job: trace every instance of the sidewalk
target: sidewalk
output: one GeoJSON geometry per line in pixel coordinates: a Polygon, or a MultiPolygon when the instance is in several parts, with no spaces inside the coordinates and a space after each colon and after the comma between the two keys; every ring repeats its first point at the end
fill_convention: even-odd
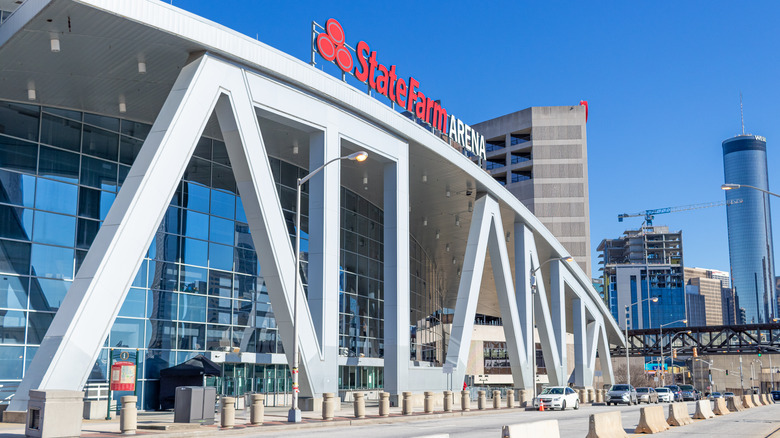
{"type": "MultiPolygon", "coordinates": [[[[443,418],[468,416],[491,415],[524,411],[526,408],[510,408],[477,410],[476,401],[472,401],[472,411],[462,412],[458,402],[451,413],[445,413],[442,406],[435,406],[433,414],[424,414],[422,407],[415,408],[413,415],[403,416],[400,407],[391,407],[389,417],[378,417],[378,404],[374,401],[366,404],[366,418],[362,419],[353,418],[353,403],[343,403],[333,420],[323,421],[320,412],[302,412],[302,422],[296,424],[287,422],[288,407],[265,407],[264,424],[255,426],[249,424],[249,409],[237,410],[235,416],[235,427],[231,430],[224,429],[219,426],[219,411],[215,415],[215,424],[208,426],[185,423],[173,423],[173,411],[159,412],[138,412],[138,426],[137,435],[152,435],[156,437],[201,437],[214,436],[217,431],[226,435],[243,435],[261,433],[286,432],[299,429],[320,429],[328,427],[362,426],[420,421],[443,418]]],[[[122,436],[119,427],[119,416],[109,420],[83,420],[82,429],[82,437],[113,437],[122,436]]],[[[24,424],[0,423],[0,437],[24,437],[24,424]]]]}

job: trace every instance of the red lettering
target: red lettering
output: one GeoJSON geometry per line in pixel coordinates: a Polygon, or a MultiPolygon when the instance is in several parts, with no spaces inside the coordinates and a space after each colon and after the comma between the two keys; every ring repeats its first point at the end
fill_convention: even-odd
{"type": "Polygon", "coordinates": [[[359,65],[355,67],[354,73],[356,78],[362,82],[366,82],[368,75],[368,70],[366,57],[370,51],[370,49],[367,43],[363,41],[360,41],[357,46],[357,56],[359,65]]]}
{"type": "Polygon", "coordinates": [[[391,101],[396,102],[395,87],[396,77],[395,70],[396,66],[392,65],[389,71],[388,78],[389,78],[388,87],[388,97],[391,101]]]}
{"type": "Polygon", "coordinates": [[[396,94],[396,102],[402,107],[406,108],[406,100],[405,100],[407,93],[407,86],[405,80],[401,78],[397,79],[395,94],[396,94]]]}
{"type": "Polygon", "coordinates": [[[416,116],[421,119],[425,120],[426,116],[425,107],[426,109],[426,99],[425,95],[421,92],[417,93],[417,95],[420,99],[416,104],[415,108],[416,116]]]}
{"type": "Polygon", "coordinates": [[[434,103],[433,99],[427,98],[426,100],[424,120],[428,123],[433,123],[431,122],[432,116],[432,111],[434,103]]]}
{"type": "Polygon", "coordinates": [[[406,109],[409,111],[414,111],[414,106],[417,99],[417,88],[419,85],[418,81],[412,77],[410,77],[409,82],[408,92],[409,96],[407,102],[406,109]]]}
{"type": "Polygon", "coordinates": [[[372,51],[369,58],[369,83],[370,87],[376,89],[376,85],[374,77],[375,75],[375,71],[377,63],[376,56],[376,51],[372,51]]]}
{"type": "Polygon", "coordinates": [[[388,90],[388,71],[386,67],[382,64],[378,64],[377,69],[379,70],[379,74],[376,79],[376,90],[381,94],[387,96],[388,90]]]}
{"type": "Polygon", "coordinates": [[[439,129],[443,133],[447,134],[447,111],[437,102],[435,102],[433,108],[433,124],[436,129],[439,129]]]}

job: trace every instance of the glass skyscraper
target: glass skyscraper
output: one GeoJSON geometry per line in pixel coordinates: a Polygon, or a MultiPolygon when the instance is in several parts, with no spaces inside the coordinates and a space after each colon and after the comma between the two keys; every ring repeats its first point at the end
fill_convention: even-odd
{"type": "MultiPolygon", "coordinates": [[[[777,314],[777,305],[774,286],[774,266],[769,195],[754,189],[744,187],[726,191],[726,200],[742,199],[744,202],[728,205],[727,210],[730,262],[732,277],[732,284],[739,299],[740,306],[745,312],[745,324],[770,322],[777,314]]],[[[768,191],[768,178],[765,137],[751,135],[739,135],[722,142],[723,151],[725,183],[732,184],[750,185],[768,191]]]]}

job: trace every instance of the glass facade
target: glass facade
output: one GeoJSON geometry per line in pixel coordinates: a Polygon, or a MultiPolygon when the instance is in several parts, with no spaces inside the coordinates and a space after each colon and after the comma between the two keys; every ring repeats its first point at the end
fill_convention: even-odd
{"type": "MultiPolygon", "coordinates": [[[[743,202],[727,206],[730,263],[732,275],[732,285],[739,300],[739,306],[745,310],[745,323],[768,323],[778,315],[774,284],[774,266],[769,195],[749,187],[724,191],[727,200],[742,199],[743,202]]],[[[761,189],[769,190],[766,155],[766,141],[761,137],[750,135],[742,135],[723,141],[723,151],[725,183],[750,185],[761,189]]]]}
{"type": "MultiPolygon", "coordinates": [[[[0,383],[21,380],[117,194],[151,126],[145,124],[74,111],[0,101],[0,345],[0,383]]],[[[89,378],[89,382],[106,383],[109,349],[139,351],[139,393],[143,410],[158,407],[159,371],[209,351],[234,351],[264,353],[284,353],[268,295],[224,144],[216,139],[202,137],[154,237],[89,378]]],[[[342,243],[340,277],[340,355],[383,358],[384,271],[383,210],[350,190],[342,188],[342,243]]],[[[412,320],[441,339],[441,299],[438,283],[427,271],[435,266],[412,239],[412,320]]],[[[224,364],[225,378],[212,382],[224,391],[260,390],[266,392],[290,391],[289,367],[269,364],[224,364]]],[[[290,237],[294,239],[295,183],[307,171],[290,163],[271,157],[270,162],[290,237]]],[[[341,367],[340,384],[345,389],[382,387],[382,367],[341,367]]],[[[306,287],[308,236],[308,197],[305,185],[302,200],[302,279],[306,287]]],[[[426,342],[420,359],[441,362],[444,345],[426,342]]]]}

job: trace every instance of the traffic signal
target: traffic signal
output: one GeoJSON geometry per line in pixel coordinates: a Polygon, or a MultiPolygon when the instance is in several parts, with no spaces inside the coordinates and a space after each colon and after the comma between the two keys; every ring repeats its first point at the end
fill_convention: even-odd
{"type": "Polygon", "coordinates": [[[698,357],[697,347],[693,347],[693,356],[694,358],[698,357]]]}
{"type": "Polygon", "coordinates": [[[677,358],[677,349],[675,348],[676,349],[672,349],[672,358],[675,359],[677,358]]]}
{"type": "Polygon", "coordinates": [[[728,376],[729,375],[729,371],[727,368],[725,371],[725,375],[728,376]]]}
{"type": "Polygon", "coordinates": [[[762,356],[762,352],[760,348],[757,350],[757,354],[759,358],[760,357],[762,356]]]}

